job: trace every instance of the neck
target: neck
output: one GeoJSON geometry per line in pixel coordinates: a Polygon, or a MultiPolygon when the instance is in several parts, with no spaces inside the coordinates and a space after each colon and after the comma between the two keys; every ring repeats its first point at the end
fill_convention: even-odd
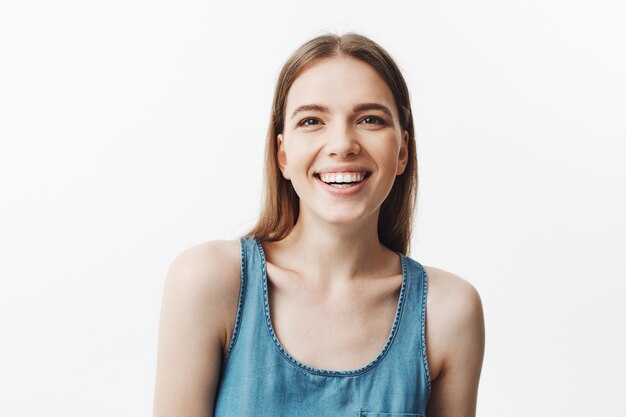
{"type": "Polygon", "coordinates": [[[397,254],[383,246],[378,240],[377,221],[377,215],[373,215],[361,222],[349,225],[310,221],[304,216],[300,218],[288,236],[275,245],[284,256],[276,255],[281,259],[275,259],[284,265],[294,265],[293,269],[303,271],[307,278],[315,281],[322,285],[349,281],[370,276],[391,275],[397,273],[399,263],[394,263],[393,258],[397,258],[397,254]],[[306,260],[306,269],[295,265],[302,265],[302,260],[306,260]],[[396,265],[393,271],[389,270],[389,263],[396,265]]]}

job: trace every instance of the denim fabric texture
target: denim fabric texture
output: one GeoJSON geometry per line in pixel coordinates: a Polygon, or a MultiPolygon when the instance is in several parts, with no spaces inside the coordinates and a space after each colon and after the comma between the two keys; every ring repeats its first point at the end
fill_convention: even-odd
{"type": "Polygon", "coordinates": [[[296,415],[300,417],[381,417],[424,416],[430,389],[430,377],[427,363],[425,343],[425,313],[427,290],[426,272],[420,263],[400,253],[403,278],[394,323],[386,343],[376,358],[362,368],[344,371],[318,369],[299,362],[286,351],[275,335],[270,316],[265,255],[260,242],[251,238],[242,238],[240,242],[241,254],[241,288],[235,325],[229,348],[222,365],[215,403],[214,417],[276,417],[296,415]]]}

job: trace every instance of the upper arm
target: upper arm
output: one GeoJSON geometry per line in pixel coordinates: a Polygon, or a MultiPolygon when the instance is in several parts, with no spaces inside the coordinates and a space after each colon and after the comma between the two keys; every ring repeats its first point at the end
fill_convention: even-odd
{"type": "Polygon", "coordinates": [[[228,328],[236,312],[240,283],[239,255],[238,241],[211,241],[188,248],[176,257],[167,273],[162,300],[159,330],[154,406],[154,415],[159,417],[194,416],[212,416],[223,351],[229,332],[228,328]]]}
{"type": "Polygon", "coordinates": [[[437,363],[437,374],[431,385],[431,394],[426,413],[430,417],[464,416],[475,417],[478,386],[484,354],[484,320],[481,299],[475,288],[463,279],[441,270],[434,272],[432,290],[429,289],[427,309],[427,346],[429,353],[437,363]]]}

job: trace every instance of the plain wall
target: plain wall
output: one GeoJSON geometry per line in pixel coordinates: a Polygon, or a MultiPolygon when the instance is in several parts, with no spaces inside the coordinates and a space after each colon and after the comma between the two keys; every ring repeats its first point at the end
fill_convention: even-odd
{"type": "Polygon", "coordinates": [[[411,257],[466,278],[481,292],[486,319],[487,342],[478,403],[478,416],[622,416],[625,363],[626,222],[625,167],[626,64],[624,50],[626,7],[622,1],[453,1],[388,3],[368,1],[236,2],[118,0],[97,2],[59,0],[2,2],[0,9],[0,416],[152,416],[158,325],[164,278],[170,263],[184,248],[211,239],[234,239],[252,225],[260,207],[263,150],[274,84],[282,63],[300,43],[325,31],[363,33],[381,44],[395,57],[409,84],[416,124],[420,185],[411,257]]]}

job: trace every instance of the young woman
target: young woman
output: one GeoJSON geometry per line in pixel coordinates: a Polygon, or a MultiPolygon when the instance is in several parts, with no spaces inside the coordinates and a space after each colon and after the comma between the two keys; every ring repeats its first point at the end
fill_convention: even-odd
{"type": "Polygon", "coordinates": [[[380,46],[367,38],[350,32],[342,36],[324,34],[305,43],[286,61],[277,81],[267,142],[264,209],[255,228],[238,241],[209,241],[184,250],[174,261],[166,279],[160,323],[154,414],[159,417],[292,416],[306,417],[411,416],[474,416],[484,345],[484,324],[479,294],[465,280],[436,267],[424,266],[407,256],[417,184],[417,165],[412,115],[406,83],[393,60],[380,46]]]}

